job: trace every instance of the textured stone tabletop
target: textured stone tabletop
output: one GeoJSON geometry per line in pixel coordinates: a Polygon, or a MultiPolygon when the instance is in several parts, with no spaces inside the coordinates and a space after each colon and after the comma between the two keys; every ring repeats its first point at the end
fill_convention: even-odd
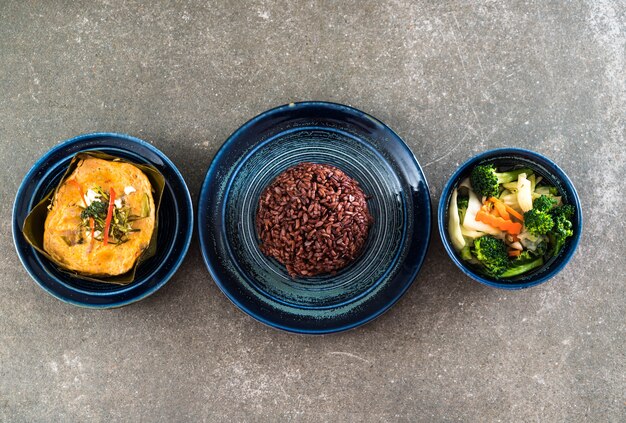
{"type": "Polygon", "coordinates": [[[625,223],[626,7],[622,1],[551,2],[541,1],[464,1],[220,2],[70,1],[0,1],[0,99],[2,256],[0,278],[0,422],[131,421],[381,421],[626,421],[626,227],[625,223]],[[264,327],[234,307],[214,284],[203,263],[195,236],[184,264],[168,284],[146,300],[121,309],[94,311],[69,306],[47,295],[30,278],[21,265],[11,241],[11,206],[20,182],[35,160],[61,141],[81,133],[100,131],[124,132],[145,139],[166,153],[183,173],[195,200],[208,165],[222,142],[246,120],[271,107],[300,100],[327,100],[352,105],[381,119],[405,139],[424,168],[435,208],[444,183],[459,163],[486,149],[507,146],[527,147],[553,158],[569,175],[580,193],[586,223],[581,245],[570,264],[556,278],[541,286],[513,293],[488,288],[465,277],[447,257],[435,227],[427,259],[413,286],[397,305],[377,320],[350,332],[320,337],[297,336],[264,327]]]}

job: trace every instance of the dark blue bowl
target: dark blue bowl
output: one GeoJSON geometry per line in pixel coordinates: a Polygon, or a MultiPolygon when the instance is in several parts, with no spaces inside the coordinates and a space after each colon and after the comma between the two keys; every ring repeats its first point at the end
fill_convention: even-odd
{"type": "Polygon", "coordinates": [[[140,300],[155,292],[167,282],[181,264],[190,244],[193,225],[193,209],[190,195],[182,176],[174,165],[162,152],[142,140],[127,135],[112,133],[94,133],[75,137],[53,148],[37,161],[25,177],[17,192],[13,212],[13,239],[20,260],[32,278],[46,291],[55,297],[68,303],[85,307],[103,309],[123,306],[140,300]],[[145,261],[138,266],[134,282],[124,286],[97,283],[75,278],[58,270],[56,266],[38,253],[23,237],[22,226],[30,210],[51,190],[58,185],[73,156],[80,151],[98,150],[142,164],[148,164],[157,168],[165,176],[166,183],[159,211],[156,255],[145,261]]]}
{"type": "Polygon", "coordinates": [[[438,223],[440,235],[445,248],[454,263],[467,275],[479,282],[491,287],[512,290],[527,288],[543,283],[560,272],[571,259],[578,245],[582,233],[583,225],[581,206],[576,190],[567,175],[552,161],[538,153],[523,149],[513,148],[503,148],[486,151],[472,158],[460,166],[449,179],[445,186],[440,199],[438,210],[438,223]],[[517,164],[530,167],[551,184],[557,187],[563,197],[563,202],[575,205],[576,213],[572,222],[574,231],[574,235],[568,239],[565,245],[559,254],[547,262],[540,268],[530,273],[506,280],[491,278],[478,273],[463,261],[452,245],[447,231],[448,213],[448,206],[452,192],[464,178],[468,177],[473,167],[481,164],[493,164],[497,167],[517,164]]]}
{"type": "Polygon", "coordinates": [[[293,332],[314,334],[335,332],[350,329],[374,319],[392,306],[410,286],[422,264],[429,243],[431,214],[429,193],[425,178],[414,156],[404,142],[389,128],[371,116],[347,106],[323,102],[304,102],[277,107],[248,121],[228,139],[216,155],[208,171],[200,194],[198,210],[198,231],[203,257],[214,280],[228,298],[241,309],[256,319],[270,326],[293,332]],[[294,165],[305,161],[334,165],[359,182],[365,193],[373,197],[367,203],[375,220],[362,255],[351,265],[334,275],[291,279],[284,267],[260,253],[254,222],[259,196],[264,187],[281,172],[294,165]]]}

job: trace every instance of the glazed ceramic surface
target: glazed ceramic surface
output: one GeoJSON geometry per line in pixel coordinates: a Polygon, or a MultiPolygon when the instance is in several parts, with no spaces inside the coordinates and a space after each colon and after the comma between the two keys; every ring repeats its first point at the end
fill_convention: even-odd
{"type": "Polygon", "coordinates": [[[447,252],[454,263],[467,275],[479,282],[492,287],[513,290],[531,287],[542,283],[553,277],[564,268],[571,259],[578,245],[583,229],[583,223],[581,205],[576,191],[573,184],[569,178],[556,164],[546,157],[538,153],[524,149],[512,148],[502,148],[487,151],[472,158],[459,167],[448,181],[443,190],[438,209],[438,223],[440,236],[447,252]],[[536,270],[505,281],[488,277],[477,272],[463,261],[453,247],[447,231],[448,213],[448,207],[452,191],[457,188],[462,180],[468,177],[474,167],[483,164],[493,164],[497,167],[530,167],[550,184],[556,187],[562,195],[564,203],[575,205],[576,212],[572,221],[574,233],[567,241],[560,253],[536,270]]]}
{"type": "Polygon", "coordinates": [[[55,147],[38,160],[25,177],[16,196],[13,213],[13,236],[16,249],[22,263],[32,278],[47,292],[61,300],[75,305],[94,308],[109,308],[123,306],[137,301],[153,293],[165,284],[180,266],[190,244],[193,226],[193,210],[190,195],[182,176],[172,162],[160,151],[144,141],[127,135],[111,133],[93,133],[73,138],[55,147]],[[152,165],[164,175],[166,184],[159,210],[157,242],[157,254],[139,265],[133,282],[125,286],[97,283],[75,278],[60,270],[30,246],[24,238],[21,231],[24,220],[30,211],[48,192],[56,187],[64,174],[73,156],[78,152],[92,150],[101,151],[139,163],[152,165]]]}
{"type": "Polygon", "coordinates": [[[398,300],[414,280],[422,264],[429,243],[431,214],[429,193],[426,181],[416,159],[406,145],[393,131],[376,119],[358,110],[338,104],[319,102],[306,102],[282,106],[259,115],[244,125],[229,138],[218,152],[208,171],[200,194],[198,214],[199,238],[204,258],[213,278],[225,294],[241,309],[263,323],[285,330],[303,333],[324,333],[345,330],[367,322],[384,312],[398,300]],[[284,267],[261,253],[254,223],[260,192],[282,171],[301,162],[313,162],[336,166],[358,181],[369,199],[368,206],[374,219],[364,251],[354,263],[336,274],[307,278],[291,278],[284,267]]]}

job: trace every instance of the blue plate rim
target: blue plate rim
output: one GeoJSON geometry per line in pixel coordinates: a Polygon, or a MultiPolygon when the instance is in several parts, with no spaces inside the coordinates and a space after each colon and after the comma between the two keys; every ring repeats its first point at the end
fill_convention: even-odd
{"type": "Polygon", "coordinates": [[[16,194],[12,210],[12,237],[15,250],[22,265],[33,281],[48,294],[65,303],[88,309],[111,309],[126,306],[144,299],[156,292],[166,284],[176,272],[181,265],[188,252],[192,238],[194,223],[193,204],[188,186],[179,170],[167,156],[157,148],[149,143],[136,137],[124,133],[110,132],[94,132],[79,135],[68,139],[50,149],[33,164],[22,180],[16,194]],[[18,237],[21,232],[21,228],[16,216],[19,199],[23,197],[27,181],[31,179],[38,169],[47,159],[63,149],[86,140],[103,137],[116,138],[132,142],[146,148],[159,156],[174,173],[181,183],[184,190],[184,198],[186,205],[185,209],[192,210],[189,214],[189,228],[186,232],[180,255],[162,279],[149,289],[134,297],[128,299],[105,304],[91,304],[66,298],[58,294],[47,286],[41,283],[23,257],[18,244],[18,237]]]}
{"type": "Polygon", "coordinates": [[[344,332],[358,327],[370,322],[383,314],[399,301],[412,285],[422,267],[429,249],[432,235],[432,206],[429,186],[425,175],[413,152],[402,138],[387,125],[375,117],[354,107],[338,103],[325,101],[303,101],[299,102],[292,102],[269,109],[251,118],[231,134],[216,152],[207,171],[199,193],[197,226],[199,242],[204,262],[213,280],[222,292],[238,309],[259,322],[269,327],[297,334],[314,335],[320,335],[344,332]],[[414,270],[405,278],[409,281],[403,285],[401,290],[382,307],[375,312],[355,322],[330,329],[304,329],[280,324],[269,320],[249,309],[234,297],[222,283],[208,253],[207,242],[204,232],[203,223],[207,219],[206,212],[209,191],[218,163],[230,145],[235,142],[239,135],[257,122],[270,116],[295,107],[327,107],[354,113],[374,122],[384,128],[393,137],[397,140],[399,145],[403,148],[421,176],[425,187],[426,202],[428,206],[424,227],[426,231],[425,238],[425,247],[420,255],[414,263],[414,270]]]}
{"type": "Polygon", "coordinates": [[[567,175],[554,161],[543,155],[531,150],[515,147],[505,147],[501,148],[490,149],[472,157],[459,166],[449,178],[443,189],[438,206],[438,228],[441,240],[448,255],[458,268],[466,275],[482,284],[487,286],[510,291],[525,289],[541,284],[554,277],[567,265],[573,256],[579,244],[583,229],[583,216],[579,196],[572,181],[567,175]],[[479,274],[468,269],[460,260],[445,236],[446,228],[445,216],[447,208],[446,202],[455,183],[469,167],[483,159],[505,154],[514,155],[527,155],[549,164],[561,182],[565,184],[572,193],[572,202],[576,207],[576,215],[578,223],[577,229],[571,241],[571,247],[551,271],[531,282],[519,283],[501,283],[486,278],[479,274]]]}

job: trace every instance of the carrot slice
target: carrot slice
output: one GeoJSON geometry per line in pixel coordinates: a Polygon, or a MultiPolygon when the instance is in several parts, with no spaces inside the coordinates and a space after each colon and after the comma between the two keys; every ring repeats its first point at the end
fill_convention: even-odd
{"type": "Polygon", "coordinates": [[[507,220],[511,220],[510,215],[507,211],[505,206],[503,203],[499,202],[495,202],[494,205],[495,205],[495,209],[497,209],[499,214],[503,219],[507,220]]]}
{"type": "Polygon", "coordinates": [[[520,223],[504,219],[500,217],[494,216],[485,211],[481,209],[477,213],[475,219],[491,226],[507,232],[512,235],[517,235],[521,232],[522,226],[520,223]]]}
{"type": "Polygon", "coordinates": [[[514,249],[510,249],[508,252],[508,256],[512,257],[516,257],[520,255],[521,255],[521,250],[514,249]]]}
{"type": "Polygon", "coordinates": [[[499,204],[500,205],[505,209],[505,211],[519,220],[522,221],[524,220],[522,215],[518,212],[500,200],[494,197],[490,197],[488,201],[492,202],[497,208],[499,204]]]}
{"type": "Polygon", "coordinates": [[[481,209],[483,211],[494,216],[500,217],[498,210],[493,206],[495,205],[488,200],[485,200],[481,209]]]}
{"type": "Polygon", "coordinates": [[[509,213],[519,220],[523,222],[524,220],[523,215],[518,212],[509,206],[503,203],[508,213],[509,213]]]}
{"type": "Polygon", "coordinates": [[[103,245],[107,246],[108,242],[110,226],[112,218],[115,198],[115,191],[111,186],[110,190],[109,201],[107,216],[105,222],[104,232],[103,239],[103,245]]]}

